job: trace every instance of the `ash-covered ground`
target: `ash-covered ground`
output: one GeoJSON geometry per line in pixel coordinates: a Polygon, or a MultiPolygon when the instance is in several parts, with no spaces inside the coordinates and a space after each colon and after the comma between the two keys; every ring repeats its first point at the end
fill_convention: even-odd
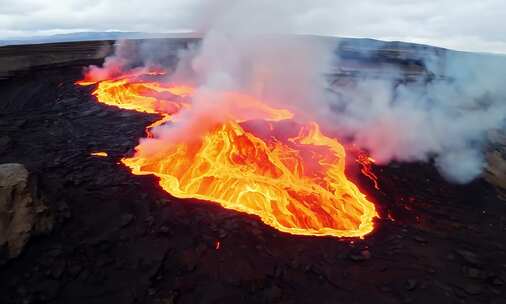
{"type": "Polygon", "coordinates": [[[392,165],[372,168],[380,180],[380,190],[375,190],[368,178],[350,172],[354,179],[376,204],[380,214],[375,231],[363,239],[346,239],[295,236],[279,232],[261,223],[257,218],[228,210],[209,202],[176,199],[161,190],[153,176],[134,176],[118,161],[133,150],[147,125],[156,120],[156,116],[118,109],[97,103],[91,95],[93,88],[76,86],[74,82],[82,77],[82,68],[90,64],[100,64],[106,54],[96,55],[105,44],[89,42],[0,48],[3,63],[14,62],[13,57],[39,58],[36,64],[5,67],[0,82],[0,164],[21,163],[30,171],[30,184],[34,195],[46,205],[51,220],[51,230],[32,235],[17,258],[9,258],[2,247],[0,266],[0,303],[353,303],[506,303],[506,205],[494,187],[482,178],[464,186],[453,185],[445,181],[431,164],[392,165]],[[98,151],[106,151],[110,157],[102,158],[89,155],[98,151]]]}

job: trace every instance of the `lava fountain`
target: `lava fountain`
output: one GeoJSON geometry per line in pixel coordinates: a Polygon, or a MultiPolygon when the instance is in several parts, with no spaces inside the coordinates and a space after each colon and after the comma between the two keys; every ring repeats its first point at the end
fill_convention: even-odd
{"type": "Polygon", "coordinates": [[[156,81],[157,72],[134,72],[101,81],[86,79],[77,83],[83,85],[97,85],[93,94],[99,102],[124,109],[161,115],[161,119],[146,128],[149,141],[141,141],[132,157],[123,158],[122,163],[130,168],[133,174],[140,175],[152,174],[158,177],[160,186],[174,197],[186,199],[191,198],[214,202],[226,208],[258,216],[264,223],[284,232],[299,235],[349,237],[362,237],[373,230],[373,220],[377,215],[374,205],[345,174],[345,149],[336,139],[324,135],[316,122],[302,124],[295,121],[291,112],[285,109],[273,108],[257,98],[238,92],[220,92],[209,98],[226,98],[233,109],[227,109],[230,114],[224,121],[203,121],[197,127],[201,136],[168,141],[157,136],[155,127],[172,124],[177,127],[177,113],[186,108],[191,109],[194,90],[191,86],[156,81]]]}

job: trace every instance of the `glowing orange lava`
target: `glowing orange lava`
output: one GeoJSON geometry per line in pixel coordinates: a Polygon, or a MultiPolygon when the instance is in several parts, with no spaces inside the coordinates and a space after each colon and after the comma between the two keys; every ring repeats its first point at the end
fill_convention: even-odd
{"type": "MultiPolygon", "coordinates": [[[[149,143],[144,141],[137,145],[135,156],[122,159],[123,163],[131,169],[133,174],[141,175],[152,174],[160,178],[160,187],[177,198],[193,198],[215,202],[226,208],[259,216],[263,222],[283,232],[300,235],[351,237],[362,237],[373,230],[373,220],[377,215],[374,205],[345,175],[345,150],[337,140],[323,135],[317,123],[300,124],[291,119],[293,115],[287,110],[274,108],[251,96],[235,92],[221,92],[218,97],[229,99],[233,115],[222,122],[203,124],[205,128],[203,135],[189,140],[167,141],[152,134],[151,128],[167,123],[177,124],[177,119],[171,122],[172,115],[186,107],[191,108],[191,98],[194,92],[193,88],[182,85],[166,84],[151,80],[144,80],[136,75],[128,75],[98,82],[94,94],[99,102],[125,109],[162,115],[161,119],[147,128],[149,143]]],[[[88,85],[93,81],[85,80],[80,85],[88,85]]]]}
{"type": "Polygon", "coordinates": [[[108,153],[106,152],[101,151],[99,152],[94,152],[90,153],[91,156],[102,157],[108,157],[108,153]]]}
{"type": "Polygon", "coordinates": [[[375,188],[375,189],[380,190],[379,186],[378,177],[372,172],[371,167],[375,162],[375,160],[366,154],[364,153],[359,153],[356,160],[362,167],[361,172],[366,176],[372,181],[375,188]]]}

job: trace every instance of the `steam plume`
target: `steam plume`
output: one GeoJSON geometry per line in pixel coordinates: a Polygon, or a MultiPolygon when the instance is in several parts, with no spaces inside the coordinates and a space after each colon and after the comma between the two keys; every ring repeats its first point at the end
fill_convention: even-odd
{"type": "MultiPolygon", "coordinates": [[[[221,122],[234,114],[236,100],[223,98],[222,91],[238,91],[266,100],[271,106],[287,108],[295,113],[298,120],[315,119],[360,147],[369,151],[381,165],[393,161],[434,161],[441,173],[452,182],[466,183],[479,176],[484,165],[483,149],[486,142],[486,134],[489,130],[503,128],[506,116],[506,89],[503,84],[506,74],[506,61],[505,57],[451,52],[438,49],[412,48],[410,55],[423,69],[406,81],[407,68],[394,64],[382,67],[379,74],[364,72],[344,84],[336,80],[346,67],[345,60],[339,60],[335,40],[287,35],[294,32],[296,22],[291,16],[306,9],[310,2],[304,0],[298,8],[266,1],[217,1],[196,14],[200,28],[206,33],[199,45],[179,54],[179,63],[169,80],[189,82],[197,86],[191,109],[184,110],[176,116],[177,124],[167,124],[154,129],[155,138],[142,140],[141,145],[146,152],[156,150],[157,142],[178,140],[197,136],[208,128],[203,122],[212,123],[221,122]]],[[[147,42],[133,52],[128,43],[120,44],[115,55],[107,59],[103,68],[93,68],[89,71],[102,79],[132,67],[158,64],[163,51],[147,42]]],[[[374,45],[366,51],[360,53],[361,57],[375,56],[382,45],[374,45]]]]}
{"type": "Polygon", "coordinates": [[[400,161],[425,161],[433,159],[440,172],[451,181],[462,183],[468,182],[480,175],[484,165],[483,151],[488,130],[504,128],[506,114],[506,88],[501,84],[506,75],[506,59],[500,56],[490,56],[433,50],[439,52],[438,57],[432,52],[415,53],[411,56],[418,56],[427,70],[425,74],[409,82],[398,82],[404,77],[399,70],[390,70],[390,75],[381,79],[365,76],[352,85],[335,89],[336,95],[330,98],[334,109],[336,125],[343,134],[351,136],[354,143],[370,151],[373,157],[381,163],[387,163],[393,160],[400,161]]]}

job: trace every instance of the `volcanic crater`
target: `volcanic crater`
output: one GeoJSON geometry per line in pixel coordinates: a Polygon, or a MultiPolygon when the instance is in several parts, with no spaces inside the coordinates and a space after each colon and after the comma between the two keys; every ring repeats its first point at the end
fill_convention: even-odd
{"type": "MultiPolygon", "coordinates": [[[[379,216],[374,221],[374,231],[361,238],[347,238],[303,236],[281,232],[263,223],[258,217],[223,208],[213,202],[176,198],[161,189],[155,176],[134,175],[121,163],[121,159],[132,154],[146,127],[160,119],[159,115],[125,110],[99,103],[93,95],[94,87],[75,85],[83,76],[83,68],[92,64],[101,65],[112,42],[107,41],[0,47],[0,164],[19,163],[28,169],[30,190],[34,197],[44,202],[51,217],[51,230],[32,235],[20,254],[12,258],[4,247],[0,252],[0,303],[371,303],[504,303],[506,272],[506,205],[502,199],[500,177],[489,175],[466,185],[457,185],[444,181],[432,163],[394,164],[370,168],[379,181],[378,190],[371,179],[359,171],[361,167],[347,168],[346,174],[374,204],[379,216]]],[[[425,73],[420,63],[401,55],[414,46],[394,44],[379,50],[375,58],[362,58],[351,40],[341,46],[353,69],[333,75],[337,84],[351,81],[359,74],[387,63],[404,67],[406,79],[425,73]]],[[[163,40],[174,52],[168,55],[167,61],[174,61],[176,51],[193,41],[182,39],[163,40]]],[[[496,142],[490,147],[491,153],[500,159],[506,142],[496,142]]]]}

